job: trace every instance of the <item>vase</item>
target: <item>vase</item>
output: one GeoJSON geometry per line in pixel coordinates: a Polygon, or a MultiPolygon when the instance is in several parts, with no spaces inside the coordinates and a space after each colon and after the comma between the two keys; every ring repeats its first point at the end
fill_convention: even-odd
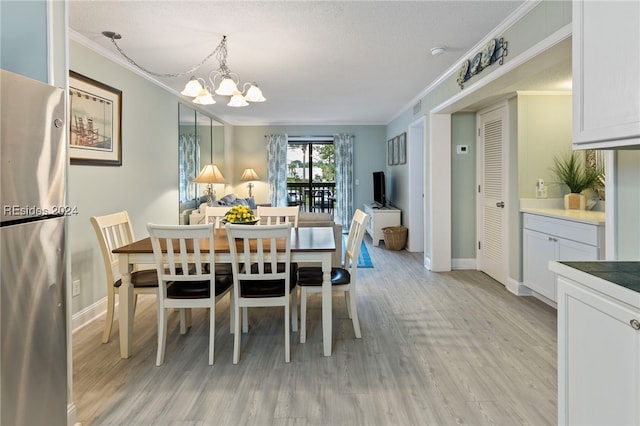
{"type": "Polygon", "coordinates": [[[586,195],[579,193],[571,193],[564,196],[564,205],[565,209],[586,210],[586,195]]]}

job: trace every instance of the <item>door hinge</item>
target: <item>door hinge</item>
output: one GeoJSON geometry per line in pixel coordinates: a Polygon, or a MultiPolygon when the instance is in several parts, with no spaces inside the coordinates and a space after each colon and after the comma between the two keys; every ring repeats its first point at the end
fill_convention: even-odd
{"type": "Polygon", "coordinates": [[[481,243],[482,242],[478,241],[478,250],[481,250],[481,243]]]}
{"type": "Polygon", "coordinates": [[[481,193],[481,185],[478,185],[478,193],[481,193]]]}
{"type": "Polygon", "coordinates": [[[478,128],[478,136],[482,135],[481,134],[480,131],[481,133],[481,129],[479,128],[478,128]]]}

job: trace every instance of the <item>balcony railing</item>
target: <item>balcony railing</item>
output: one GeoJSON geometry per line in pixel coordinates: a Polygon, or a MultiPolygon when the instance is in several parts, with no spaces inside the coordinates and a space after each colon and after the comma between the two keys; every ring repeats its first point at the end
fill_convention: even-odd
{"type": "Polygon", "coordinates": [[[335,182],[287,182],[288,200],[289,205],[299,205],[301,211],[333,213],[335,201],[335,182]]]}

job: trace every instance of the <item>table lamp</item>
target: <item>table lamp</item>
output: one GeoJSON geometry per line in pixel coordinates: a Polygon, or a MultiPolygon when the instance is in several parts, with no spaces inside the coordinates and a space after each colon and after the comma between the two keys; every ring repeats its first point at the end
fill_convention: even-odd
{"type": "Polygon", "coordinates": [[[247,185],[248,189],[249,197],[252,197],[252,189],[254,185],[251,181],[258,180],[260,179],[258,175],[256,173],[252,168],[248,168],[243,171],[243,172],[241,176],[241,180],[244,181],[250,181],[247,185]]]}
{"type": "Polygon", "coordinates": [[[207,196],[208,194],[207,204],[211,205],[214,199],[215,194],[215,190],[213,188],[213,183],[225,183],[224,177],[216,165],[210,164],[205,166],[196,178],[191,182],[200,184],[204,183],[208,184],[207,189],[207,196]]]}

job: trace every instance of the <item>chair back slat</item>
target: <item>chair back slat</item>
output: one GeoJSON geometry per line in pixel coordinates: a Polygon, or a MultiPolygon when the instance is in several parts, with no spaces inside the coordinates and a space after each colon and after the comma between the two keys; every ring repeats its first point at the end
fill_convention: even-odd
{"type": "Polygon", "coordinates": [[[262,225],[278,225],[286,223],[291,223],[294,228],[298,228],[299,214],[300,206],[278,207],[258,206],[257,211],[257,215],[260,219],[262,225]]]}
{"type": "Polygon", "coordinates": [[[112,282],[107,284],[112,286],[114,282],[121,278],[119,268],[118,255],[111,252],[115,249],[131,243],[135,241],[132,227],[128,213],[123,211],[107,215],[90,217],[90,221],[96,234],[101,252],[108,280],[112,282]]]}
{"type": "Polygon", "coordinates": [[[224,206],[207,206],[205,210],[205,223],[213,223],[216,229],[224,227],[223,221],[227,212],[229,211],[230,207],[224,206]]]}

